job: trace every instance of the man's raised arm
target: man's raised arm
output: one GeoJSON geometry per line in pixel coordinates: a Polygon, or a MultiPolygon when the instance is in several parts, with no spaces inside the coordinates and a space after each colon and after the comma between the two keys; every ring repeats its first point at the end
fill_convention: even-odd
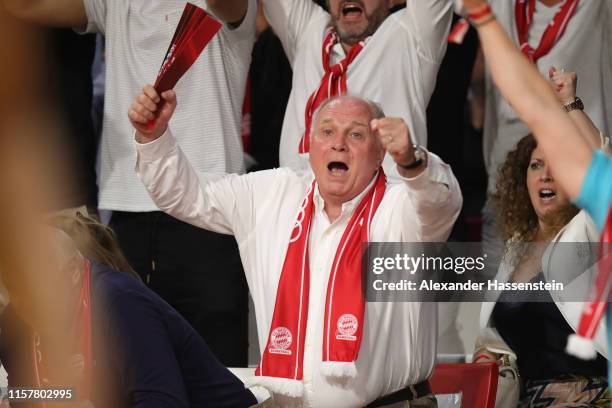
{"type": "Polygon", "coordinates": [[[252,220],[249,215],[252,201],[247,177],[234,175],[215,180],[204,178],[194,170],[168,128],[168,123],[176,107],[176,95],[172,89],[159,95],[151,85],[146,85],[141,93],[134,101],[127,115],[136,130],[136,147],[137,155],[136,172],[159,209],[180,220],[205,229],[221,233],[238,235],[251,229],[252,220]],[[157,109],[163,99],[163,104],[157,109]]]}
{"type": "MultiPolygon", "coordinates": [[[[497,20],[487,13],[480,20],[475,22],[479,35],[483,52],[494,81],[501,93],[515,109],[519,116],[532,131],[538,143],[549,162],[556,179],[571,198],[576,198],[579,194],[582,183],[591,159],[592,149],[572,120],[561,107],[557,97],[550,85],[531,62],[525,57],[512,41],[497,20]]],[[[487,8],[487,2],[483,0],[464,0],[465,8],[472,13],[481,13],[487,8]]]]}
{"type": "Polygon", "coordinates": [[[248,7],[248,0],[205,0],[211,12],[225,23],[233,27],[239,26],[246,14],[248,7]]]}
{"type": "MultiPolygon", "coordinates": [[[[440,62],[444,56],[447,45],[447,38],[449,33],[452,20],[453,0],[407,0],[405,9],[402,16],[409,28],[413,30],[416,37],[419,43],[419,47],[418,51],[421,56],[431,62],[440,62]]],[[[396,1],[396,3],[401,3],[401,1],[396,1]]]]}
{"type": "Polygon", "coordinates": [[[64,27],[85,28],[87,24],[87,18],[84,5],[82,0],[1,0],[6,11],[17,17],[32,23],[45,26],[58,27],[64,27]]]}
{"type": "Polygon", "coordinates": [[[324,10],[311,0],[262,0],[262,3],[265,15],[274,32],[280,39],[286,54],[292,66],[293,64],[299,37],[304,31],[313,18],[327,14],[324,10]]]}
{"type": "MultiPolygon", "coordinates": [[[[399,197],[398,209],[406,219],[415,220],[414,224],[408,223],[404,224],[406,236],[414,236],[416,226],[418,230],[419,240],[433,242],[446,240],[461,209],[462,203],[461,192],[457,181],[449,166],[438,157],[413,144],[408,127],[404,120],[400,118],[384,118],[372,120],[371,129],[377,134],[383,147],[396,163],[398,172],[404,181],[402,192],[407,193],[407,197],[411,202],[411,206],[403,202],[406,196],[399,197]]],[[[397,184],[394,191],[400,191],[397,184]]]]}

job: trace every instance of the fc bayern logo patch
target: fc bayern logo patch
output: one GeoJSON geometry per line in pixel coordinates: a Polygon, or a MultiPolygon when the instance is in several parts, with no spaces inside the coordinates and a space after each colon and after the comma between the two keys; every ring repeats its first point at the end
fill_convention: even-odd
{"type": "Polygon", "coordinates": [[[351,314],[344,314],[339,317],[337,322],[337,326],[336,339],[352,341],[356,341],[355,333],[357,332],[359,325],[357,318],[351,314]]]}
{"type": "Polygon", "coordinates": [[[276,354],[291,355],[292,351],[287,349],[292,345],[292,335],[289,329],[285,327],[277,327],[272,331],[271,336],[271,346],[268,351],[272,354],[276,354]]]}

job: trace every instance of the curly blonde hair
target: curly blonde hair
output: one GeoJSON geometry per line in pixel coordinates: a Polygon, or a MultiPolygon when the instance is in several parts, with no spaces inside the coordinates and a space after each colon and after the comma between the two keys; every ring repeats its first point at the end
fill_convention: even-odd
{"type": "MultiPolygon", "coordinates": [[[[521,139],[514,150],[509,152],[504,163],[500,166],[497,181],[497,190],[494,197],[500,228],[505,242],[532,242],[539,229],[538,217],[531,202],[527,186],[527,172],[533,151],[537,148],[537,143],[533,135],[529,134],[521,139]]],[[[578,213],[578,209],[569,202],[545,217],[545,222],[550,227],[549,234],[555,234],[578,213]]]]}

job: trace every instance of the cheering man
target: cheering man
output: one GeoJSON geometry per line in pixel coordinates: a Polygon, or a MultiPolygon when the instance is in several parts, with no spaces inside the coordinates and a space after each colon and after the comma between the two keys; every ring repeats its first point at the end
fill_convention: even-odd
{"type": "MultiPolygon", "coordinates": [[[[361,285],[361,249],[364,242],[441,241],[446,239],[461,207],[460,191],[450,168],[434,155],[414,146],[406,122],[400,118],[385,118],[379,107],[369,101],[349,96],[336,97],[322,103],[314,114],[310,136],[310,172],[299,172],[285,168],[227,177],[217,181],[202,179],[192,168],[166,123],[172,115],[176,104],[175,93],[171,91],[162,94],[165,104],[154,127],[147,127],[145,117],[130,116],[136,129],[137,172],[159,208],[180,219],[206,229],[234,235],[238,243],[248,283],[254,300],[262,359],[252,383],[266,387],[280,406],[346,407],[383,406],[407,400],[424,407],[436,406],[427,381],[434,366],[437,320],[436,303],[398,302],[365,303],[361,285]],[[394,159],[401,182],[387,185],[381,163],[386,152],[394,159]]],[[[134,102],[131,109],[145,113],[154,111],[160,98],[148,85],[134,102]]]]}
{"type": "MultiPolygon", "coordinates": [[[[391,116],[402,117],[408,126],[415,143],[425,146],[427,142],[426,123],[426,108],[434,88],[438,70],[446,49],[447,37],[452,17],[452,2],[445,0],[407,0],[405,9],[390,15],[390,9],[401,0],[328,0],[329,13],[310,0],[263,0],[264,11],[271,25],[281,40],[293,68],[293,85],[284,120],[281,138],[280,155],[280,166],[307,168],[306,155],[310,149],[308,133],[312,122],[312,115],[322,101],[331,96],[348,93],[363,96],[377,103],[391,116]]],[[[390,177],[397,174],[393,160],[387,156],[384,167],[390,177]]]]}

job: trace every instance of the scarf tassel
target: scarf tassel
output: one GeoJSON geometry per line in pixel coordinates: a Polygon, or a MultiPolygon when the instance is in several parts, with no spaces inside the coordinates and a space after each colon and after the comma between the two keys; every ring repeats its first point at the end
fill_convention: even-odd
{"type": "Polygon", "coordinates": [[[260,386],[273,393],[295,398],[302,398],[304,391],[303,383],[299,380],[267,376],[255,376],[249,378],[245,381],[245,385],[248,389],[254,386],[260,386]]]}
{"type": "Polygon", "coordinates": [[[579,358],[583,360],[593,360],[597,357],[597,353],[594,346],[593,340],[579,335],[575,333],[568,336],[568,341],[566,347],[566,352],[571,355],[579,358]]]}
{"type": "Polygon", "coordinates": [[[322,374],[328,377],[355,378],[357,375],[357,370],[356,365],[354,361],[350,362],[326,361],[322,362],[321,370],[322,374]]]}

